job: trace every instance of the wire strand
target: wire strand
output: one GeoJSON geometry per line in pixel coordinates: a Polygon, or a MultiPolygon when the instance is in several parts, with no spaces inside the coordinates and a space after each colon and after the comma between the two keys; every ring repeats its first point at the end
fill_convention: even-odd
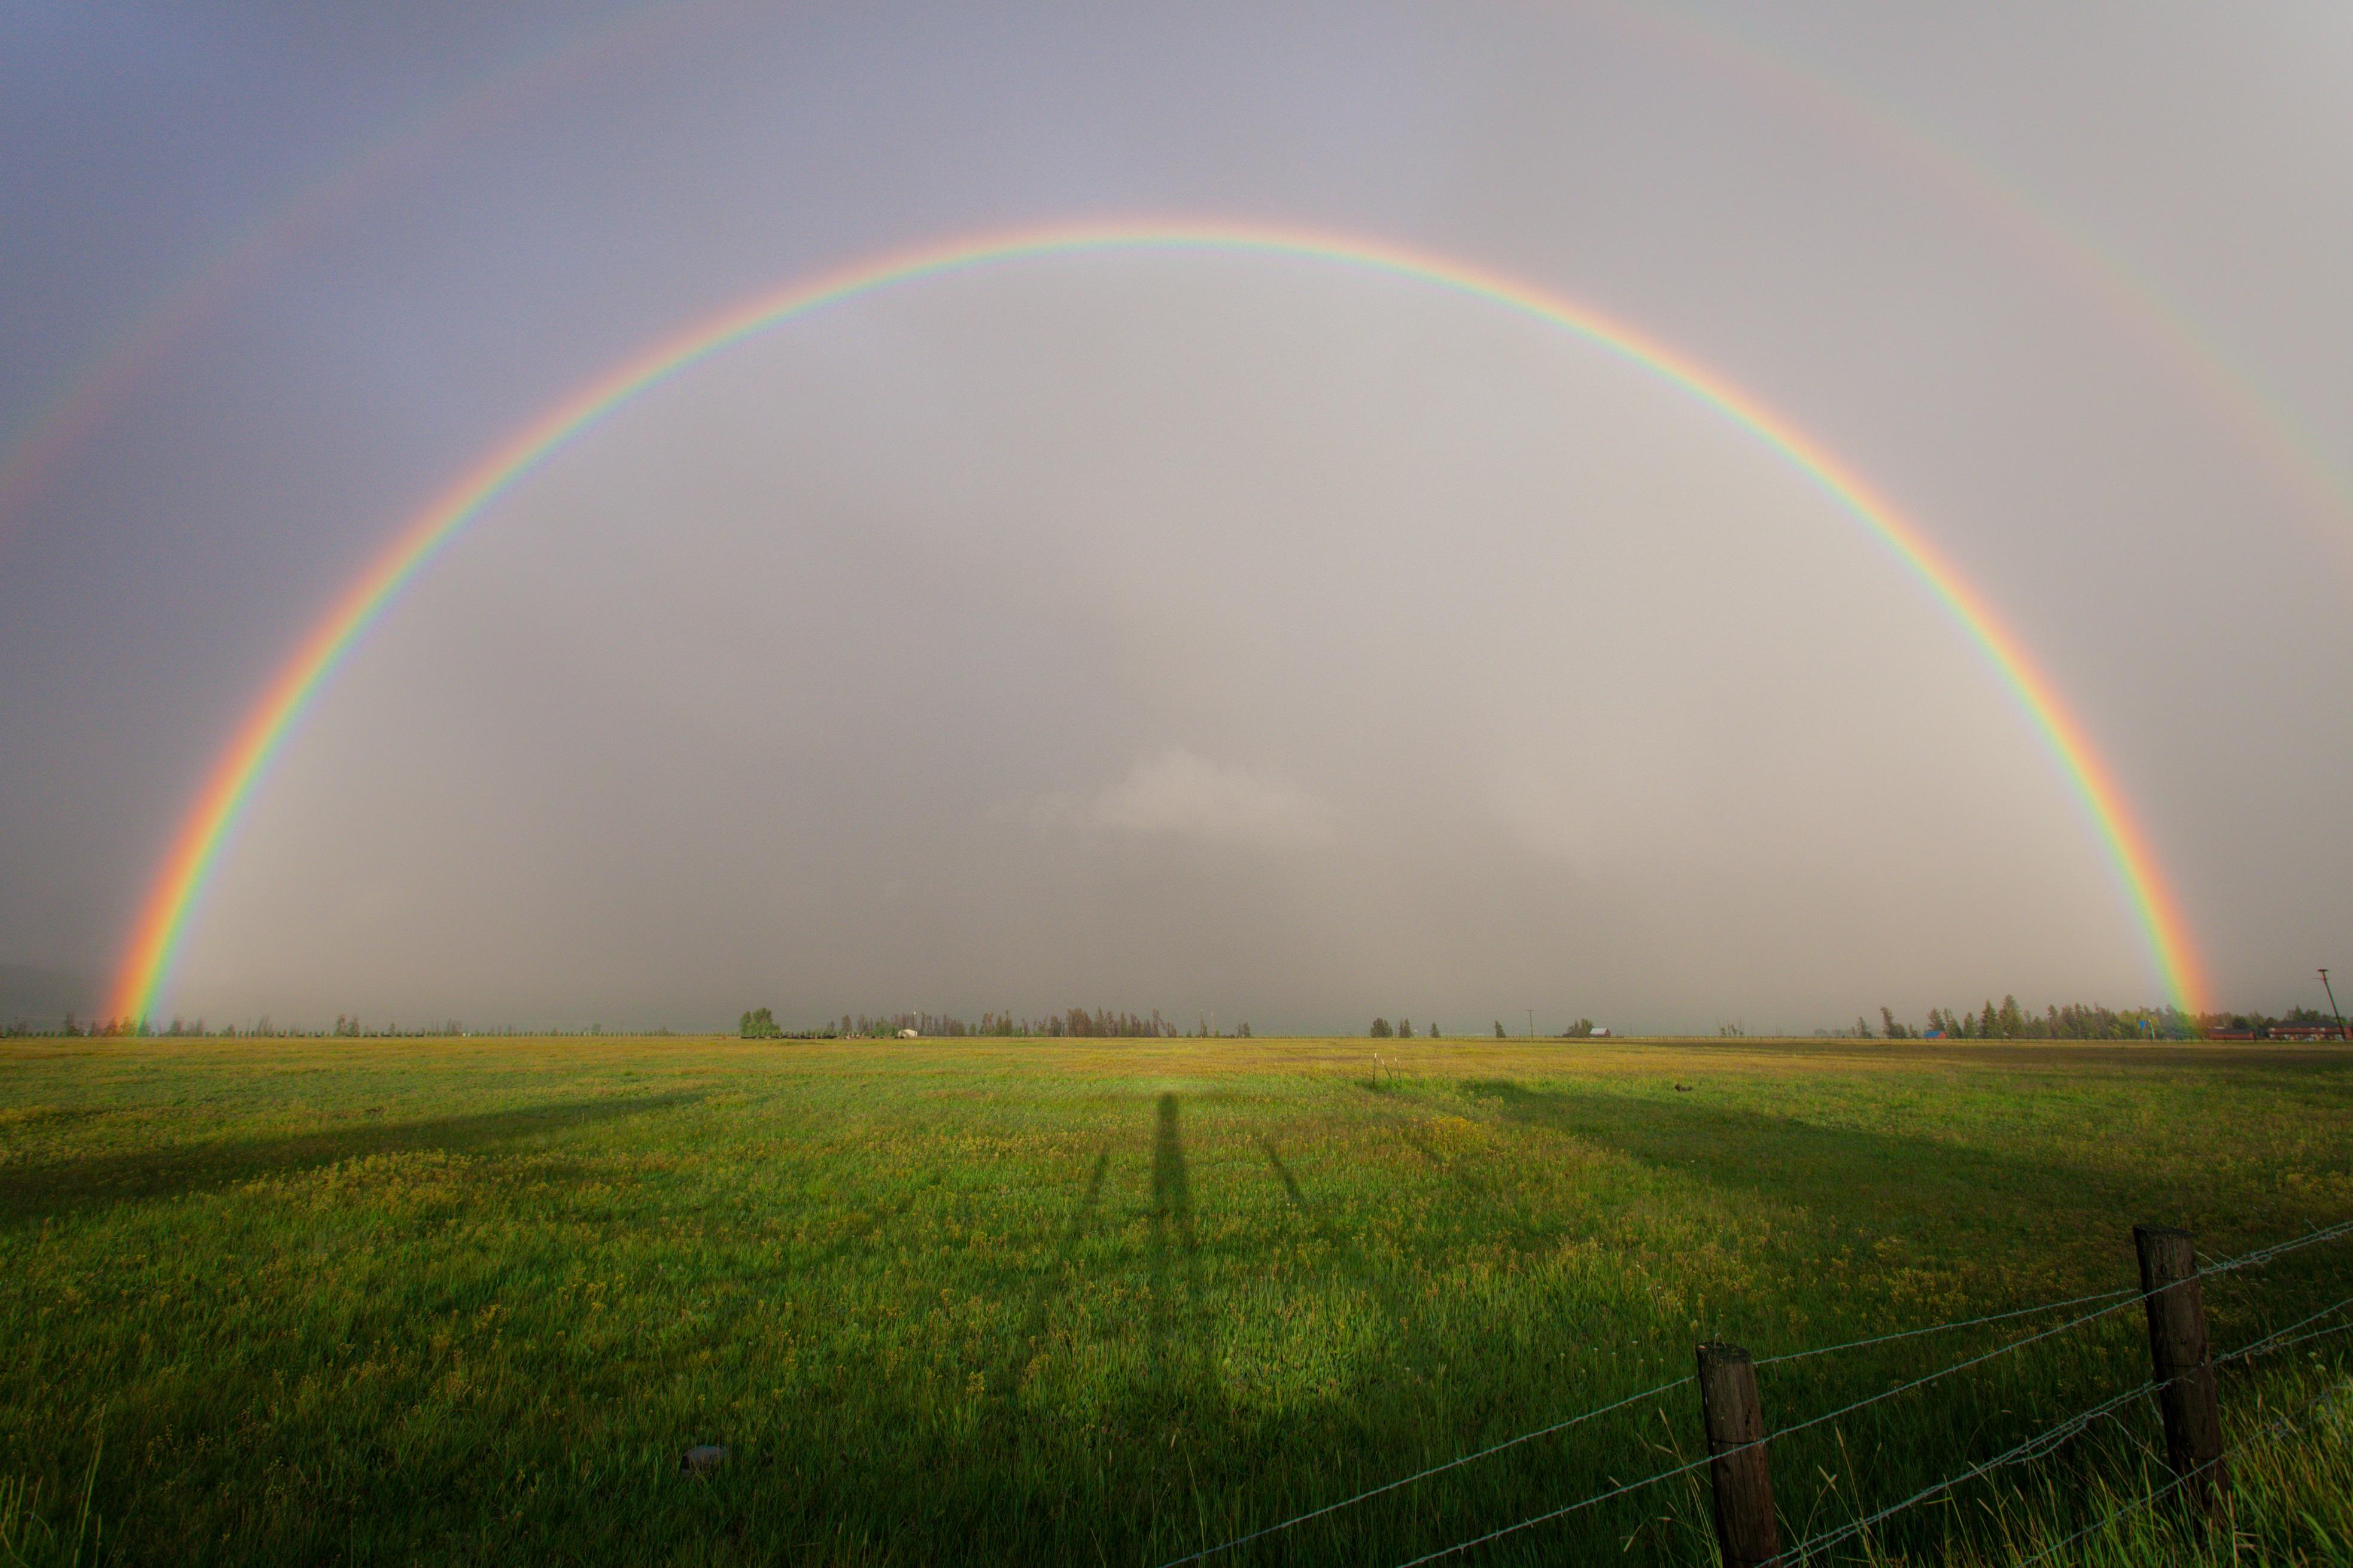
{"type": "Polygon", "coordinates": [[[1160,1568],[1176,1568],[1214,1556],[1319,1517],[1332,1513],[1525,1443],[1545,1436],[1672,1391],[1695,1380],[1689,1374],[1460,1457],[1185,1556],[1168,1560],[1160,1568]]]}
{"type": "Polygon", "coordinates": [[[1546,1522],[1692,1471],[1713,1462],[1715,1456],[1707,1456],[1639,1480],[1621,1485],[1568,1505],[1401,1563],[1398,1568],[1413,1568],[1446,1558],[1525,1529],[1546,1522]]]}
{"type": "Polygon", "coordinates": [[[2126,1514],[2154,1503],[2223,1461],[2253,1446],[2295,1426],[2340,1388],[2324,1388],[2295,1413],[2280,1419],[2225,1448],[2216,1458],[2114,1509],[2100,1519],[2048,1545],[2031,1557],[2021,1559],[2015,1568],[2031,1568],[2085,1537],[2111,1524],[2126,1514]]]}
{"type": "Polygon", "coordinates": [[[2353,1218],[2331,1226],[2318,1228],[2305,1235],[2202,1268],[2203,1274],[2213,1275],[2262,1265],[2275,1258],[2317,1243],[2353,1234],[2353,1218]]]}
{"type": "Polygon", "coordinates": [[[2218,1366],[2340,1331],[2353,1324],[2340,1324],[2291,1339],[2284,1337],[2316,1321],[2353,1306],[2353,1297],[2348,1297],[2307,1316],[2238,1350],[2215,1359],[2218,1366]]]}
{"type": "Polygon", "coordinates": [[[2137,1295],[2140,1292],[2129,1287],[2125,1289],[2009,1310],[1976,1318],[1926,1326],[1819,1348],[1785,1352],[1755,1360],[1753,1365],[1763,1366],[1806,1359],[1922,1336],[1969,1328],[2037,1313],[2137,1295]]]}
{"type": "Polygon", "coordinates": [[[1804,1542],[1786,1554],[1793,1561],[1802,1561],[1862,1534],[1890,1517],[1977,1478],[2010,1464],[2026,1462],[2042,1456],[2105,1416],[2158,1391],[2159,1385],[2151,1380],[2076,1415],[2019,1443],[2004,1452],[1938,1481],[1894,1504],[1804,1542]]]}

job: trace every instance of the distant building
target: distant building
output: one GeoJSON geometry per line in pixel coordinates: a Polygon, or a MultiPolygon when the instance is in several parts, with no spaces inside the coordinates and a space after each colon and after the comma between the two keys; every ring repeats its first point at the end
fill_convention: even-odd
{"type": "Polygon", "coordinates": [[[2344,1038],[2344,1029],[2333,1023],[2283,1023],[2273,1026],[2269,1031],[2270,1037],[2276,1039],[2301,1040],[2337,1039],[2344,1038]]]}
{"type": "Polygon", "coordinates": [[[2251,1028],[2238,1029],[2216,1028],[2206,1031],[2206,1037],[2217,1040],[2253,1040],[2257,1037],[2256,1031],[2251,1028]]]}
{"type": "Polygon", "coordinates": [[[1590,1037],[1605,1037],[1610,1036],[1610,1031],[1607,1026],[1594,1026],[1589,1032],[1590,1037]]]}
{"type": "Polygon", "coordinates": [[[918,1030],[912,1028],[902,1028],[898,1033],[898,1037],[904,1039],[914,1039],[920,1037],[918,1030]]]}

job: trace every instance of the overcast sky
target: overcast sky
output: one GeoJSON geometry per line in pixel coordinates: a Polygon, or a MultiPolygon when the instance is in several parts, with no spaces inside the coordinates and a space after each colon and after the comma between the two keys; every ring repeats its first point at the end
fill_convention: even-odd
{"type": "MultiPolygon", "coordinates": [[[[531,475],[399,599],[327,689],[259,793],[194,921],[167,1009],[226,1018],[711,1025],[763,1003],[794,1024],[853,1011],[1130,1008],[1278,1029],[1591,1016],[1629,1029],[1799,1028],[1996,999],[2158,1003],[2163,981],[2069,783],[1959,624],[1790,462],[1690,395],[1588,343],[1433,287],[1296,259],[1155,253],[1044,260],[904,287],[764,335],[634,403],[531,475]]],[[[1171,216],[1307,225],[1425,249],[1528,280],[1631,322],[1752,393],[1895,500],[2000,612],[2078,717],[2140,817],[2226,1005],[2319,1004],[2315,966],[2353,962],[2353,846],[2344,829],[2353,640],[2353,11],[2148,7],[758,6],[705,4],[321,8],[16,5],[0,13],[0,433],[16,459],[0,521],[0,966],[103,976],[195,790],[274,669],[403,522],[507,434],[608,366],[750,295],[894,247],[1035,221],[1171,216]]]]}

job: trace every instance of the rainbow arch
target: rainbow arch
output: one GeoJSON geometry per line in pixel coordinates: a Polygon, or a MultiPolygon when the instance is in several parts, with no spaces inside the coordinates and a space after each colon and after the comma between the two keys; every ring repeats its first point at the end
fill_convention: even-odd
{"type": "Polygon", "coordinates": [[[1736,423],[1795,465],[1875,535],[1960,625],[2020,704],[2094,828],[2170,999],[2192,1014],[2202,1009],[2205,989],[2185,920],[2117,784],[2051,683],[1979,595],[1892,504],[1795,425],[1717,374],[1630,326],[1540,287],[1449,258],[1366,238],[1303,228],[1219,221],[1142,221],[1061,224],[967,236],[884,254],[786,285],[663,340],[563,399],[496,446],[410,521],[315,624],[243,719],[187,811],[142,903],[111,993],[111,1016],[133,1020],[147,1017],[171,977],[177,952],[223,849],[282,745],[354,645],[409,582],[474,519],[532,471],[617,408],[751,336],[823,309],[902,284],[1031,259],[1127,252],[1209,252],[1313,261],[1423,282],[1564,330],[1670,382],[1736,423]]]}

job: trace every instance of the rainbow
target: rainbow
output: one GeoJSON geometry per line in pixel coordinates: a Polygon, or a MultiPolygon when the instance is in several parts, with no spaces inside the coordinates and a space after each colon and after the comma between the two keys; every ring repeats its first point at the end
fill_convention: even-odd
{"type": "Polygon", "coordinates": [[[1076,223],[961,237],[871,258],[760,296],[657,343],[554,405],[487,454],[404,529],[312,627],[243,720],[187,813],[142,905],[113,988],[111,1015],[129,1021],[146,1018],[171,977],[175,956],[222,852],[276,755],[353,647],[401,592],[472,521],[533,470],[624,405],[754,335],[832,306],[904,284],[1039,258],[1137,252],[1202,252],[1311,261],[1421,282],[1570,332],[1682,388],[1781,454],[1867,527],[1957,621],[2023,709],[2097,834],[2159,976],[2179,1005],[2195,1014],[2205,995],[2185,921],[2111,773],[2020,642],[1912,522],[1804,432],[1724,378],[1628,325],[1531,284],[1451,258],[1377,241],[1307,229],[1217,221],[1076,223]]]}

